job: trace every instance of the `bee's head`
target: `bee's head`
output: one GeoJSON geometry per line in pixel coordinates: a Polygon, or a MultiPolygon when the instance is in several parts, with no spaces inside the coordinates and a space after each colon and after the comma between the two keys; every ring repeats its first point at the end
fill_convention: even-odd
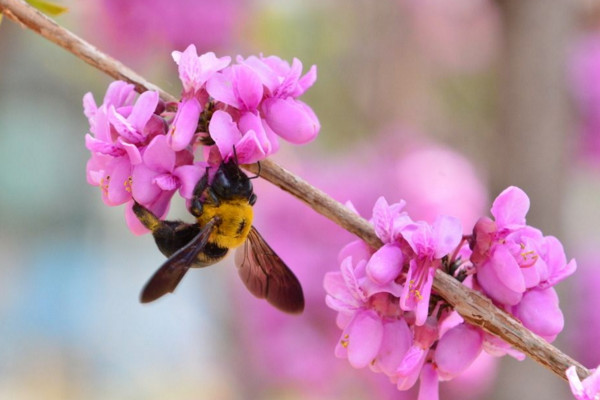
{"type": "Polygon", "coordinates": [[[234,158],[230,158],[228,161],[221,163],[215,175],[211,184],[212,189],[219,198],[226,199],[241,198],[250,199],[253,194],[253,186],[250,180],[241,170],[238,166],[237,162],[234,158]]]}

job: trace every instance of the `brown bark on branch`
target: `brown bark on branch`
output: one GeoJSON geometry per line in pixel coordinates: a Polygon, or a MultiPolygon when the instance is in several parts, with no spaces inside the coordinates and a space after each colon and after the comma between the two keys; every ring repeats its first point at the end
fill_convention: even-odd
{"type": "MultiPolygon", "coordinates": [[[[437,270],[433,286],[434,290],[450,304],[470,323],[480,327],[490,333],[499,337],[566,380],[565,371],[571,365],[576,365],[581,379],[586,377],[591,373],[579,363],[525,328],[521,323],[508,314],[494,306],[485,296],[468,288],[450,276],[439,270],[437,270]]],[[[121,79],[133,83],[139,92],[154,90],[159,92],[163,100],[176,102],[176,98],[148,82],[131,70],[68,31],[37,11],[21,0],[0,0],[0,11],[9,18],[31,29],[116,79],[121,79]]],[[[355,214],[343,205],[298,177],[269,160],[261,161],[260,176],[305,202],[313,209],[359,237],[374,248],[379,248],[382,244],[369,223],[355,214]]],[[[245,166],[251,172],[257,173],[258,169],[256,165],[245,166]]]]}
{"type": "Polygon", "coordinates": [[[0,0],[0,12],[23,27],[31,29],[45,38],[70,52],[87,63],[117,80],[123,80],[135,85],[137,91],[142,92],[146,90],[151,90],[159,92],[161,98],[168,102],[178,101],[175,97],[148,81],[138,74],[115,59],[100,51],[92,45],[56,23],[56,22],[21,0],[0,0]]]}

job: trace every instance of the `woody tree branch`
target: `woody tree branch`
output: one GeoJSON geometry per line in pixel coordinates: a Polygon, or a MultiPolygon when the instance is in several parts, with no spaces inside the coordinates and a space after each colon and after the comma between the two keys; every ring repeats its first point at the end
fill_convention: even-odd
{"type": "MultiPolygon", "coordinates": [[[[494,306],[488,298],[468,288],[438,269],[432,287],[440,295],[467,321],[504,340],[566,381],[565,371],[570,365],[575,365],[581,378],[587,377],[591,373],[585,367],[527,329],[518,321],[508,314],[494,306]]],[[[36,32],[74,54],[74,55],[111,76],[134,84],[138,91],[154,90],[159,92],[162,99],[166,101],[176,101],[175,97],[155,86],[116,60],[101,52],[93,46],[62,27],[21,0],[0,0],[0,11],[8,18],[36,32]]],[[[369,223],[329,196],[300,178],[269,160],[263,160],[261,164],[260,176],[308,204],[313,209],[362,239],[373,248],[380,248],[382,244],[369,223]]],[[[244,168],[258,173],[257,165],[248,165],[244,168]]]]}

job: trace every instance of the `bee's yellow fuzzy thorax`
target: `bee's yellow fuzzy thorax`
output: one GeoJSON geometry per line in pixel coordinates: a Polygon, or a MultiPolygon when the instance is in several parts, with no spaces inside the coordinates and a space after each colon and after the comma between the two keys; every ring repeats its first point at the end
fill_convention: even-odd
{"type": "Polygon", "coordinates": [[[244,243],[252,226],[253,214],[253,210],[247,199],[235,199],[233,200],[222,200],[218,206],[208,203],[203,203],[202,213],[198,220],[199,224],[203,226],[216,216],[221,217],[221,223],[215,228],[208,241],[224,248],[234,248],[244,243]]]}

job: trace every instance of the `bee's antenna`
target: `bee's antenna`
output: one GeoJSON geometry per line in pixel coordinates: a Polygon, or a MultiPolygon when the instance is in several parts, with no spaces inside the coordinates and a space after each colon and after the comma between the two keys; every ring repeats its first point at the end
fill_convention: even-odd
{"type": "Polygon", "coordinates": [[[260,161],[257,161],[256,163],[258,167],[258,170],[255,176],[251,177],[248,178],[250,179],[255,179],[259,177],[260,175],[261,169],[261,165],[260,161]]]}

